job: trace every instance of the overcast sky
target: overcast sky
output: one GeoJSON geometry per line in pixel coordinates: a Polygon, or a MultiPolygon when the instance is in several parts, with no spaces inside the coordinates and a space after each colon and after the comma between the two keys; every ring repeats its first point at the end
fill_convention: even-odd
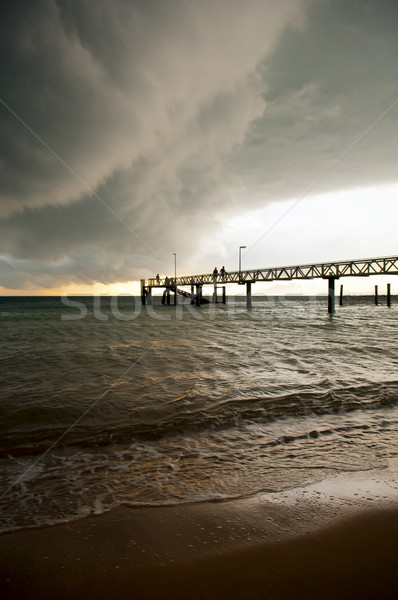
{"type": "Polygon", "coordinates": [[[239,245],[248,246],[242,260],[247,268],[397,254],[398,180],[398,1],[392,0],[37,0],[1,1],[0,40],[3,63],[0,76],[0,293],[119,290],[124,284],[157,274],[173,274],[173,252],[177,253],[179,274],[207,273],[224,264],[227,270],[237,270],[239,245]]]}

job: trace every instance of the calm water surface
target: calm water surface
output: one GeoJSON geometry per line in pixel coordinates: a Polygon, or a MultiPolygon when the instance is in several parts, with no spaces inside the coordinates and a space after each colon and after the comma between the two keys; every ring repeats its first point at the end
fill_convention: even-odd
{"type": "Polygon", "coordinates": [[[247,312],[242,299],[231,299],[228,305],[162,307],[156,298],[154,307],[141,307],[136,298],[87,298],[66,307],[59,298],[0,299],[1,344],[0,349],[0,419],[2,432],[0,454],[1,530],[7,530],[68,520],[123,504],[134,506],[168,504],[247,496],[262,491],[276,491],[323,479],[339,473],[385,467],[398,453],[398,348],[396,332],[398,308],[374,307],[371,299],[352,299],[331,318],[326,314],[325,299],[255,299],[253,311],[247,312]]]}

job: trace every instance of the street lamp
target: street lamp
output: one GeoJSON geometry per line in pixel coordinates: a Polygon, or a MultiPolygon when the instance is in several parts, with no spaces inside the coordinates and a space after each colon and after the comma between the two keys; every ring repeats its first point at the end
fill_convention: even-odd
{"type": "Polygon", "coordinates": [[[241,250],[246,248],[246,246],[240,246],[239,249],[239,282],[241,282],[241,250]]]}
{"type": "Polygon", "coordinates": [[[174,280],[175,286],[175,299],[174,303],[176,306],[177,302],[177,277],[176,272],[177,274],[176,265],[176,253],[173,253],[174,258],[174,262],[175,278],[175,282],[174,280]]]}

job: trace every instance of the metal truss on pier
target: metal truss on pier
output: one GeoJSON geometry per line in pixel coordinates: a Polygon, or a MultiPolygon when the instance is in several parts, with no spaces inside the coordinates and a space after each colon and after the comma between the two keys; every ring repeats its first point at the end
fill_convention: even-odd
{"type": "MultiPolygon", "coordinates": [[[[346,277],[364,277],[374,275],[398,274],[398,256],[342,261],[321,263],[293,266],[276,267],[228,272],[223,275],[219,274],[215,278],[212,273],[208,274],[184,276],[177,277],[177,286],[201,285],[219,283],[225,284],[232,283],[243,284],[248,283],[278,281],[298,279],[311,279],[320,278],[324,279],[346,277]]],[[[166,278],[158,279],[154,278],[148,280],[147,287],[164,287],[175,284],[175,278],[166,278]]]]}

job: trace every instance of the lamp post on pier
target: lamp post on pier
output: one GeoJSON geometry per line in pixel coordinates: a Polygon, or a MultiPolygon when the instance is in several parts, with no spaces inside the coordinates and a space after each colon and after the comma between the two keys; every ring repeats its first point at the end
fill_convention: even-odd
{"type": "Polygon", "coordinates": [[[177,277],[176,272],[177,274],[176,265],[176,253],[173,253],[174,258],[174,262],[175,280],[174,279],[175,287],[175,291],[174,304],[177,305],[177,277]]]}
{"type": "Polygon", "coordinates": [[[239,284],[241,281],[241,250],[246,248],[246,246],[240,246],[239,249],[239,284]]]}

